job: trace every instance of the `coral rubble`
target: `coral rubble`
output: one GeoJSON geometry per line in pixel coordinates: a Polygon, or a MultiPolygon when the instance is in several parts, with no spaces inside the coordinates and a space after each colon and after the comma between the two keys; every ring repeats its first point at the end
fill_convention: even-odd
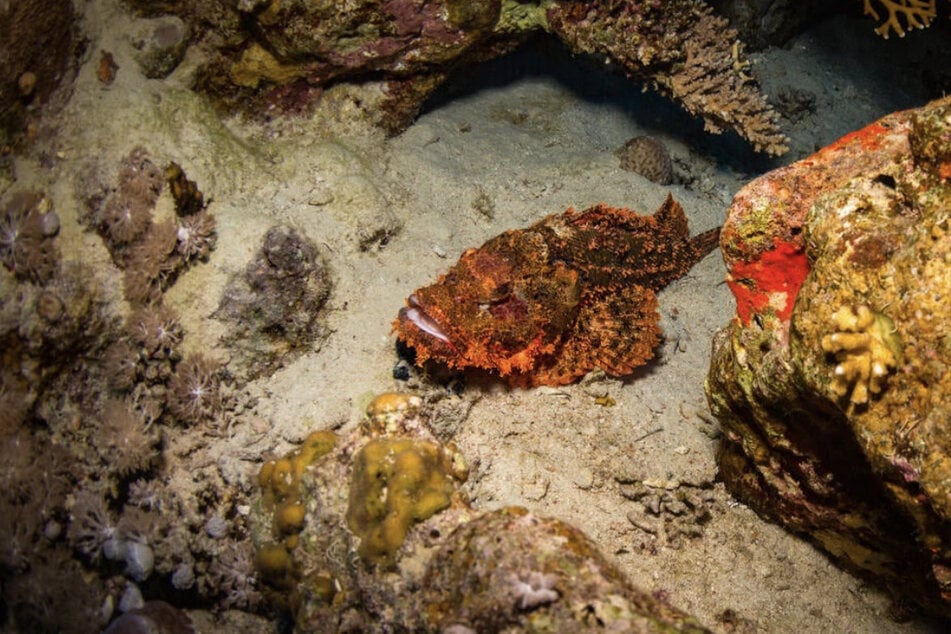
{"type": "Polygon", "coordinates": [[[468,474],[464,459],[451,444],[438,441],[430,431],[430,413],[419,397],[406,394],[383,394],[369,405],[365,423],[331,443],[329,432],[318,432],[297,452],[265,463],[261,471],[262,497],[253,514],[258,566],[270,584],[270,594],[290,610],[297,632],[474,631],[707,631],[689,616],[657,598],[634,588],[601,554],[590,539],[570,525],[513,506],[480,514],[468,505],[460,486],[468,474]],[[294,512],[289,522],[280,510],[285,483],[291,491],[294,512]]]}
{"type": "Polygon", "coordinates": [[[730,490],[762,514],[808,536],[842,564],[876,579],[902,598],[946,618],[951,616],[951,493],[951,429],[948,424],[951,407],[951,353],[947,335],[951,313],[951,235],[948,212],[951,201],[951,100],[942,99],[916,110],[896,113],[853,133],[808,158],[758,178],[736,195],[720,241],[737,305],[737,317],[716,336],[707,387],[710,404],[726,431],[719,455],[720,471],[730,490]]]}

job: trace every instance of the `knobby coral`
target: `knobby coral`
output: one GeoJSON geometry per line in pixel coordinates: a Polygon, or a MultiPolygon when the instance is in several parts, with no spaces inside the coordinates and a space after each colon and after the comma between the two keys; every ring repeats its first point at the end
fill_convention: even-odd
{"type": "Polygon", "coordinates": [[[937,14],[936,9],[936,0],[864,0],[864,13],[877,21],[882,19],[873,4],[878,4],[887,12],[888,16],[874,31],[887,40],[892,30],[900,37],[904,37],[907,29],[922,29],[928,27],[937,14]]]}
{"type": "Polygon", "coordinates": [[[900,353],[900,346],[894,326],[888,316],[872,311],[866,304],[857,307],[843,306],[831,315],[837,331],[824,337],[821,342],[823,350],[836,355],[837,362],[831,387],[839,397],[848,395],[852,404],[859,405],[867,403],[871,395],[879,394],[883,390],[885,378],[897,365],[897,360],[900,353]]]}

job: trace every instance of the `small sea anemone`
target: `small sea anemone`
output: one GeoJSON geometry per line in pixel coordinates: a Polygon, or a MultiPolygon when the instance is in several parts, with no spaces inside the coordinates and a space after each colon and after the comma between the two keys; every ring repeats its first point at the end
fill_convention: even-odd
{"type": "Polygon", "coordinates": [[[94,561],[99,561],[103,555],[103,546],[116,535],[116,525],[105,500],[100,494],[88,489],[84,489],[77,495],[69,515],[69,526],[67,532],[67,540],[74,549],[94,561]]]}
{"type": "Polygon", "coordinates": [[[187,263],[197,259],[206,259],[215,245],[216,241],[215,227],[216,223],[214,216],[205,209],[200,212],[184,216],[180,220],[177,235],[177,251],[187,263]]]}
{"type": "Polygon", "coordinates": [[[199,353],[193,353],[178,364],[174,373],[168,383],[167,402],[168,409],[175,418],[184,423],[196,424],[214,419],[222,410],[221,384],[218,375],[219,363],[199,353]]]}
{"type": "Polygon", "coordinates": [[[172,500],[166,487],[159,481],[152,479],[138,479],[130,484],[128,492],[128,503],[134,506],[147,511],[169,511],[172,505],[172,500]]]}
{"type": "Polygon", "coordinates": [[[111,388],[120,392],[130,391],[139,377],[140,363],[138,351],[125,337],[114,342],[106,349],[103,359],[104,372],[111,388]]]}
{"type": "Polygon", "coordinates": [[[119,175],[118,191],[125,196],[147,204],[149,208],[155,203],[164,185],[164,175],[161,169],[149,159],[147,151],[141,147],[135,147],[120,164],[119,175]]]}
{"type": "Polygon", "coordinates": [[[152,221],[152,215],[151,211],[154,201],[149,203],[120,191],[108,198],[100,216],[101,226],[111,246],[115,247],[128,244],[140,238],[150,226],[152,221]]]}
{"type": "Polygon", "coordinates": [[[21,191],[13,194],[0,212],[0,261],[19,278],[42,283],[50,279],[59,267],[59,256],[52,239],[58,234],[60,227],[59,217],[52,209],[52,204],[46,196],[39,192],[21,191]]]}
{"type": "Polygon", "coordinates": [[[173,309],[163,305],[140,308],[133,312],[126,323],[126,330],[133,344],[139,347],[141,354],[147,359],[168,359],[177,357],[177,347],[183,336],[183,331],[177,315],[173,309]]]}
{"type": "Polygon", "coordinates": [[[123,264],[125,270],[124,287],[126,299],[135,304],[152,304],[158,302],[169,282],[174,278],[184,261],[177,251],[178,235],[177,225],[171,220],[153,224],[150,231],[146,232],[141,240],[132,245],[123,264]]]}
{"type": "Polygon", "coordinates": [[[255,566],[252,545],[247,541],[231,541],[209,563],[203,581],[210,593],[221,597],[220,605],[225,608],[254,609],[264,600],[258,588],[258,574],[255,566]]]}
{"type": "Polygon", "coordinates": [[[126,477],[134,473],[147,470],[157,456],[156,445],[157,437],[148,431],[144,421],[128,400],[108,399],[103,407],[101,424],[97,438],[97,447],[107,465],[107,470],[115,473],[120,477],[126,477]]]}

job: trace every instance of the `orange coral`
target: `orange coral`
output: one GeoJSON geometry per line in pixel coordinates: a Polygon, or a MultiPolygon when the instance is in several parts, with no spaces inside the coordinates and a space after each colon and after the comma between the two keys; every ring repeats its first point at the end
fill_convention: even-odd
{"type": "MultiPolygon", "coordinates": [[[[874,0],[888,12],[888,17],[876,28],[876,32],[885,39],[889,38],[890,31],[894,30],[900,38],[905,36],[905,29],[920,29],[928,27],[936,14],[936,0],[874,0]],[[906,24],[904,28],[902,24],[902,16],[906,24]]],[[[881,20],[880,16],[873,6],[873,0],[864,0],[864,13],[876,20],[881,20]]]]}

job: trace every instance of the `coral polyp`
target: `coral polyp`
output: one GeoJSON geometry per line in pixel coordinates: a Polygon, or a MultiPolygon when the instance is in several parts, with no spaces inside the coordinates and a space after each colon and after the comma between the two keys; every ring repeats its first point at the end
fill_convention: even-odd
{"type": "Polygon", "coordinates": [[[212,420],[222,411],[222,401],[220,380],[217,373],[219,368],[218,362],[196,352],[179,363],[168,384],[168,408],[172,415],[182,423],[195,424],[212,420]]]}
{"type": "Polygon", "coordinates": [[[49,280],[59,267],[59,256],[52,239],[58,234],[60,226],[58,215],[53,210],[51,201],[42,193],[30,191],[21,191],[13,194],[0,211],[0,261],[19,278],[41,283],[49,280]]]}

